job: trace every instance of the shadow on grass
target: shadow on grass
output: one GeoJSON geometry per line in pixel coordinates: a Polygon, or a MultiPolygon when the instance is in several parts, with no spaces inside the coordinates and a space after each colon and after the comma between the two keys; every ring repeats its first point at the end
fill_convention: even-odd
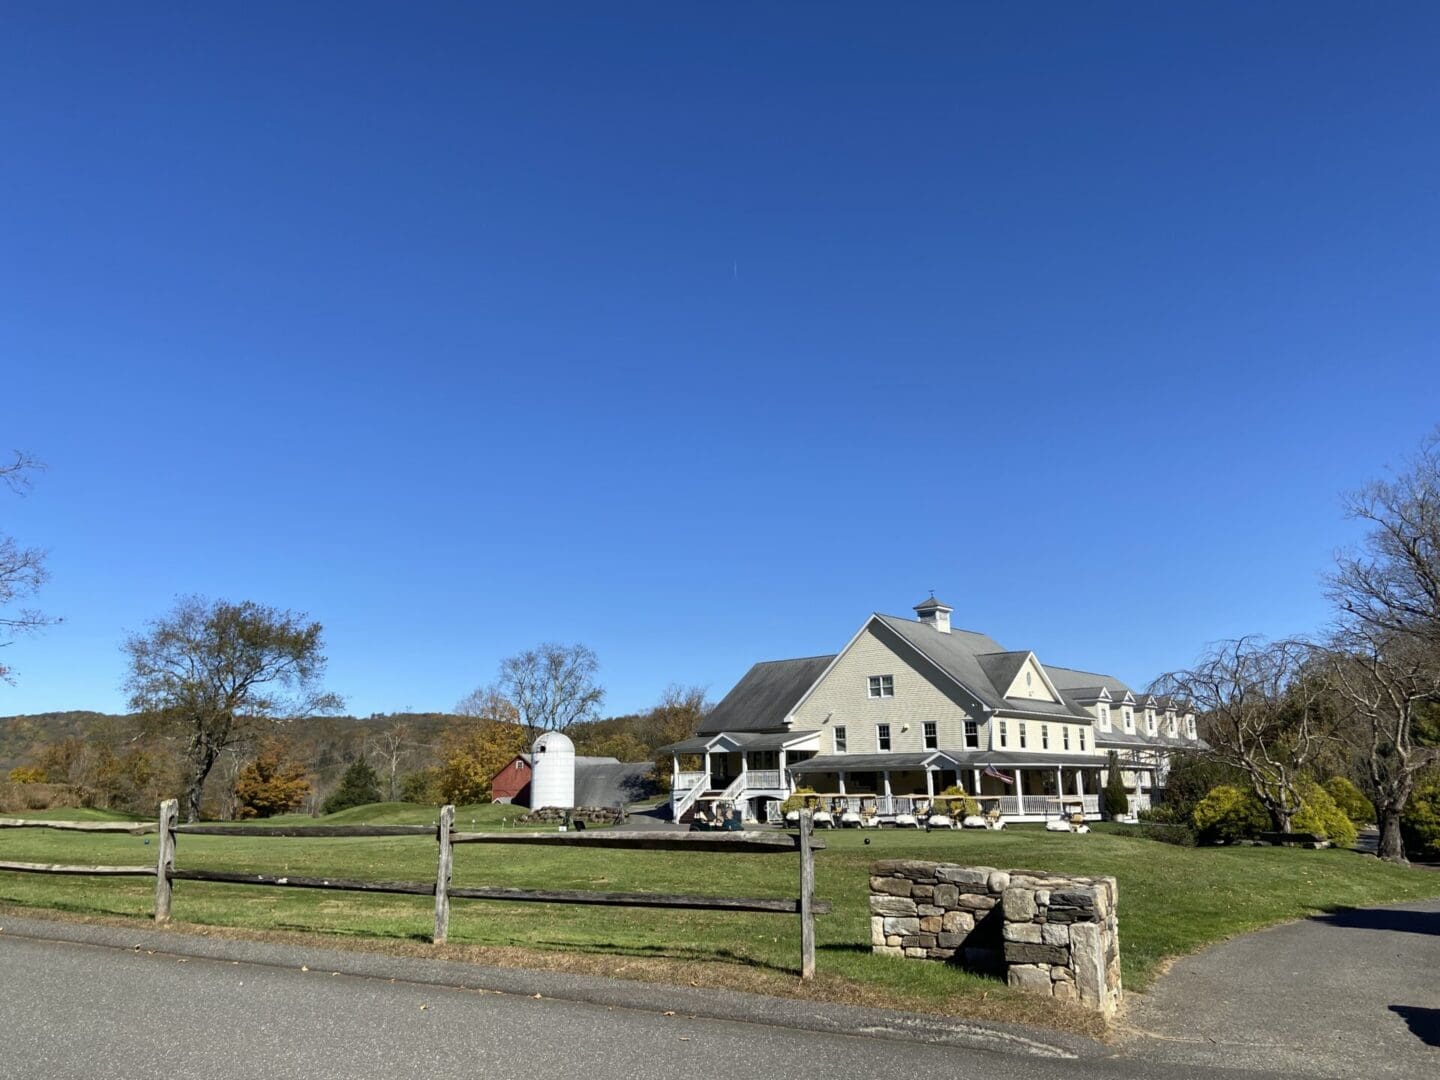
{"type": "Polygon", "coordinates": [[[1418,911],[1390,908],[1340,908],[1315,917],[1315,921],[1341,927],[1429,935],[1440,935],[1440,911],[1418,911]]]}
{"type": "Polygon", "coordinates": [[[1389,1009],[1403,1018],[1413,1034],[1428,1045],[1440,1047],[1440,1009],[1415,1006],[1393,1005],[1389,1009]]]}

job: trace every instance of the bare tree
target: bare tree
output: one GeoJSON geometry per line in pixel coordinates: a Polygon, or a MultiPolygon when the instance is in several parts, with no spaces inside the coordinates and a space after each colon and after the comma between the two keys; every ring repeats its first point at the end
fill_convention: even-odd
{"type": "Polygon", "coordinates": [[[1367,537],[1358,550],[1342,553],[1328,581],[1329,595],[1340,613],[1332,644],[1331,665],[1334,681],[1358,728],[1368,792],[1375,805],[1381,830],[1380,857],[1404,862],[1400,825],[1418,772],[1440,757],[1440,751],[1418,721],[1440,702],[1440,428],[1436,428],[1401,469],[1346,496],[1347,515],[1370,526],[1367,537]]]}
{"type": "Polygon", "coordinates": [[[169,616],[151,622],[149,633],[132,636],[122,645],[131,666],[126,682],[132,708],[147,715],[154,726],[183,740],[187,765],[186,820],[199,818],[203,785],[220,754],[251,734],[256,727],[277,719],[294,720],[341,708],[340,698],[319,688],[326,661],[322,651],[320,623],[307,621],[305,615],[248,602],[233,603],[190,597],[181,599],[169,616]]]}
{"type": "Polygon", "coordinates": [[[496,695],[513,706],[517,718],[532,739],[544,730],[566,731],[575,724],[593,719],[604,699],[604,690],[594,681],[599,665],[595,653],[584,645],[565,646],[552,643],[545,643],[502,661],[499,680],[496,687],[478,689],[459,704],[458,710],[469,715],[478,715],[472,711],[478,704],[492,703],[496,695]]]}
{"type": "Polygon", "coordinates": [[[396,801],[399,771],[413,752],[411,727],[403,721],[391,721],[388,727],[368,739],[366,756],[380,763],[380,775],[385,779],[387,801],[396,801]]]}
{"type": "MultiPolygon", "coordinates": [[[[0,532],[0,648],[9,645],[17,635],[36,630],[57,621],[30,607],[9,608],[11,604],[28,600],[36,594],[48,578],[44,552],[37,548],[21,546],[10,536],[0,532]]],[[[44,468],[38,460],[21,451],[14,451],[12,460],[0,462],[0,483],[18,496],[29,490],[31,474],[44,468]]],[[[0,680],[13,683],[13,669],[0,662],[0,680]]]]}
{"type": "Polygon", "coordinates": [[[1383,859],[1406,863],[1400,823],[1415,786],[1417,775],[1430,764],[1440,761],[1440,747],[1422,744],[1423,721],[1440,701],[1440,667],[1433,652],[1415,637],[1397,634],[1375,634],[1355,625],[1334,634],[1328,659],[1331,678],[1360,745],[1366,787],[1377,814],[1380,836],[1377,854],[1383,859]]]}
{"type": "Polygon", "coordinates": [[[1298,783],[1329,737],[1328,687],[1317,674],[1312,645],[1297,641],[1267,642],[1253,635],[1212,645],[1192,668],[1163,675],[1149,688],[1152,693],[1167,695],[1194,712],[1217,759],[1242,771],[1279,832],[1292,832],[1292,818],[1302,808],[1298,783]]]}

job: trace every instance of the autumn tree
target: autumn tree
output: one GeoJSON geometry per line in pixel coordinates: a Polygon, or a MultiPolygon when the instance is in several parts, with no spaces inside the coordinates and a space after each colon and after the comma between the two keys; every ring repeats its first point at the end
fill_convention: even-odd
{"type": "Polygon", "coordinates": [[[1362,779],[1376,810],[1380,832],[1378,852],[1383,859],[1405,861],[1401,822],[1421,772],[1440,759],[1440,736],[1431,720],[1440,705],[1440,431],[1437,427],[1403,467],[1386,480],[1375,481],[1346,497],[1348,515],[1369,527],[1361,547],[1341,555],[1329,580],[1329,594],[1340,615],[1330,641],[1330,668],[1360,749],[1362,779]]]}
{"type": "Polygon", "coordinates": [[[460,702],[456,710],[465,715],[484,715],[479,711],[500,698],[515,710],[516,719],[525,729],[531,742],[543,731],[555,730],[565,732],[576,724],[594,719],[604,699],[604,690],[597,684],[598,659],[593,651],[583,645],[566,646],[552,643],[544,643],[502,661],[498,683],[492,687],[482,687],[460,702]]]}
{"type": "Polygon", "coordinates": [[[1301,641],[1268,642],[1253,636],[1212,645],[1192,668],[1163,675],[1150,688],[1151,693],[1172,697],[1195,714],[1215,759],[1238,770],[1265,808],[1278,832],[1291,832],[1293,819],[1301,809],[1301,783],[1329,737],[1333,713],[1326,683],[1318,674],[1314,648],[1301,641]]]}
{"type": "Polygon", "coordinates": [[[237,806],[237,816],[241,818],[263,818],[296,810],[304,803],[312,788],[303,764],[290,758],[285,741],[276,739],[263,744],[254,760],[241,768],[234,790],[237,806]]]}
{"type": "Polygon", "coordinates": [[[259,726],[281,719],[295,721],[340,708],[339,697],[320,689],[326,661],[322,647],[321,626],[303,614],[249,602],[234,603],[191,597],[181,599],[169,615],[152,622],[147,633],[130,636],[122,646],[130,665],[126,684],[132,708],[146,715],[156,729],[181,742],[187,770],[185,812],[187,822],[199,819],[203,785],[221,753],[259,726]]]}
{"type": "MultiPolygon", "coordinates": [[[[24,603],[34,597],[48,577],[44,551],[33,547],[23,547],[6,533],[0,531],[0,648],[11,644],[17,635],[34,631],[55,621],[34,608],[11,606],[24,603]]],[[[24,495],[30,487],[31,475],[44,467],[38,460],[20,451],[14,451],[9,460],[0,461],[0,485],[17,495],[24,495]]],[[[13,682],[13,670],[0,661],[0,681],[13,682]]]]}
{"type": "Polygon", "coordinates": [[[447,733],[442,742],[439,787],[445,801],[456,805],[489,801],[491,797],[491,780],[509,762],[529,749],[531,740],[527,729],[517,724],[503,721],[482,719],[447,733]]]}
{"type": "Polygon", "coordinates": [[[376,759],[380,765],[379,771],[385,784],[386,799],[393,802],[397,799],[399,789],[398,785],[400,770],[412,755],[414,748],[411,726],[402,720],[392,720],[386,728],[367,739],[368,754],[376,759]]]}
{"type": "MultiPolygon", "coordinates": [[[[659,703],[641,718],[638,728],[641,736],[653,749],[687,739],[695,733],[701,721],[711,707],[703,687],[672,684],[663,692],[659,703]]],[[[663,790],[669,790],[672,778],[671,763],[668,757],[655,757],[654,778],[663,790]]]]}

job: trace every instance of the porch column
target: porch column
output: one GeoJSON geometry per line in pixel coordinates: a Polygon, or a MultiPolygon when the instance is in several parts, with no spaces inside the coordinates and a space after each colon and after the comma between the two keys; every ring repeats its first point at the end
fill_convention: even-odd
{"type": "Polygon", "coordinates": [[[680,771],[679,764],[679,753],[672,753],[672,790],[675,785],[675,781],[680,771]]]}
{"type": "Polygon", "coordinates": [[[704,774],[703,786],[707,791],[712,785],[711,775],[711,755],[708,749],[703,753],[703,762],[702,766],[704,774]]]}
{"type": "Polygon", "coordinates": [[[778,751],[777,758],[777,762],[780,773],[781,787],[787,790],[790,790],[787,772],[787,763],[786,750],[782,748],[778,751]]]}
{"type": "Polygon", "coordinates": [[[841,796],[846,795],[845,776],[845,772],[841,771],[837,772],[838,786],[838,791],[841,796]]]}
{"type": "Polygon", "coordinates": [[[1076,782],[1076,794],[1082,797],[1086,794],[1083,777],[1083,770],[1077,768],[1075,776],[1076,782]]]}
{"type": "Polygon", "coordinates": [[[977,769],[972,769],[973,789],[972,794],[979,796],[981,792],[981,770],[977,769]]]}
{"type": "Polygon", "coordinates": [[[883,794],[888,799],[892,798],[892,791],[889,771],[882,772],[883,784],[883,794]]]}
{"type": "Polygon", "coordinates": [[[934,779],[932,770],[928,766],[925,770],[926,786],[926,791],[929,798],[933,799],[934,795],[934,779]]]}
{"type": "Polygon", "coordinates": [[[1056,796],[1064,796],[1063,772],[1063,768],[1058,766],[1055,768],[1056,788],[1056,796]]]}

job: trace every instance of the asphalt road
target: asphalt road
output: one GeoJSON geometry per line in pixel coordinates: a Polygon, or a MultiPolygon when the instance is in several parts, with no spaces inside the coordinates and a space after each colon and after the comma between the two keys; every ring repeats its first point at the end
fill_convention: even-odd
{"type": "Polygon", "coordinates": [[[1344,911],[1241,936],[1177,961],[1149,994],[1132,999],[1126,1020],[1137,1033],[1124,1050],[1135,1057],[1174,1065],[1223,1063],[1308,1076],[1381,1080],[1440,1079],[1440,900],[1391,907],[1344,911]]]}
{"type": "Polygon", "coordinates": [[[385,1077],[628,1080],[740,1077],[840,1080],[856,1077],[945,1077],[949,1080],[1087,1080],[1094,1078],[1172,1080],[1210,1075],[1206,1068],[1095,1056],[1066,1059],[723,1020],[697,1019],[657,1011],[475,990],[293,967],[26,937],[0,933],[0,1077],[55,1080],[191,1078],[195,1080],[385,1077]]]}

